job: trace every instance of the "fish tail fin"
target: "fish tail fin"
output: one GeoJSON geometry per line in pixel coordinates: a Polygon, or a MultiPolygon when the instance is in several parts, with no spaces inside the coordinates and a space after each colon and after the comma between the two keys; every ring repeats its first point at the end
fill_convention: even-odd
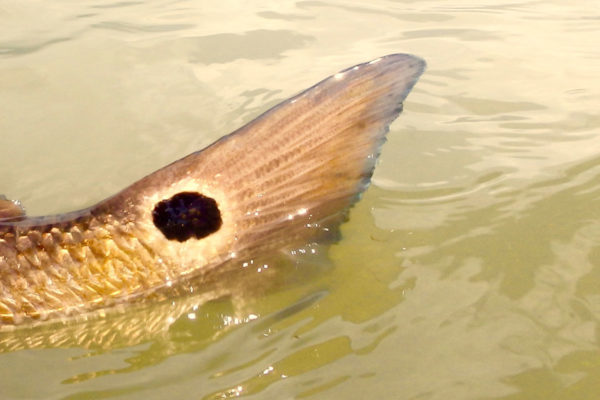
{"type": "Polygon", "coordinates": [[[414,56],[398,54],[388,56],[344,70],[334,75],[270,110],[249,124],[218,142],[210,150],[202,164],[218,166],[222,182],[227,182],[230,199],[238,204],[235,208],[243,211],[238,220],[241,225],[253,225],[252,229],[243,229],[250,234],[248,247],[256,246],[260,243],[277,243],[282,238],[290,239],[296,235],[300,241],[309,236],[312,227],[322,230],[344,218],[341,212],[355,202],[368,185],[378,156],[390,123],[402,112],[402,103],[424,70],[426,62],[414,56]],[[224,151],[228,156],[227,161],[212,161],[212,155],[224,151]]]}
{"type": "MultiPolygon", "coordinates": [[[[139,181],[115,200],[128,204],[130,196],[139,196],[142,209],[147,210],[157,201],[184,191],[198,191],[216,201],[222,218],[222,226],[219,231],[203,240],[210,249],[225,248],[238,255],[246,250],[261,250],[284,247],[291,243],[313,240],[317,234],[324,234],[343,219],[345,210],[356,201],[368,184],[389,125],[402,111],[402,103],[424,70],[425,62],[419,58],[404,54],[395,54],[349,68],[334,75],[272,108],[245,126],[222,138],[204,150],[192,154],[139,181]]],[[[112,209],[122,209],[120,203],[112,209]]]]}

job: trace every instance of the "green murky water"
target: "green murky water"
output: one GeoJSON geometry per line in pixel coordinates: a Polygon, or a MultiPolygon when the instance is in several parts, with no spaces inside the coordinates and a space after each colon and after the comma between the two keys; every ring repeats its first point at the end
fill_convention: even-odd
{"type": "Polygon", "coordinates": [[[371,186],[342,228],[342,239],[316,260],[303,259],[264,271],[232,278],[223,284],[238,295],[225,297],[200,294],[72,326],[29,330],[0,335],[0,399],[214,399],[236,397],[287,399],[596,399],[600,390],[600,81],[600,15],[597,2],[383,1],[214,2],[210,1],[0,1],[0,192],[23,201],[31,215],[53,213],[85,207],[115,192],[144,175],[228,133],[272,105],[343,68],[393,52],[413,53],[425,58],[430,66],[406,102],[404,114],[394,123],[371,186]]]}

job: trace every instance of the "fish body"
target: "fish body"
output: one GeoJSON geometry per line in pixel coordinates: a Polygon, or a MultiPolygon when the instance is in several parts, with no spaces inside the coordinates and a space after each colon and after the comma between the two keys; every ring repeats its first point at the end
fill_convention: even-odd
{"type": "Polygon", "coordinates": [[[411,55],[395,54],[341,71],[264,113],[253,121],[203,150],[189,155],[143,178],[117,194],[87,209],[56,216],[27,218],[16,203],[0,199],[0,327],[17,325],[25,322],[71,316],[109,307],[148,299],[192,279],[196,281],[223,265],[241,264],[255,255],[309,241],[327,233],[343,219],[344,212],[367,186],[389,125],[402,110],[402,103],[424,69],[426,63],[411,55]]]}

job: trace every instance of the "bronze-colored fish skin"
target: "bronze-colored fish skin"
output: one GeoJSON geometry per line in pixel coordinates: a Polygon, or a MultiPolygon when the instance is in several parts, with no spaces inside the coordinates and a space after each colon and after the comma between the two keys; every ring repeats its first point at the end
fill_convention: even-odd
{"type": "Polygon", "coordinates": [[[259,253],[310,240],[340,222],[343,210],[353,203],[367,185],[388,126],[401,111],[403,101],[425,68],[425,61],[410,55],[396,54],[344,70],[266,112],[248,124],[203,150],[192,154],[140,180],[118,194],[88,209],[63,215],[0,222],[0,326],[72,315],[143,299],[157,291],[204,274],[225,262],[245,259],[259,253]],[[157,203],[182,192],[198,192],[217,201],[223,221],[221,229],[205,238],[180,242],[166,239],[152,222],[152,210],[157,203]]]}
{"type": "MultiPolygon", "coordinates": [[[[278,312],[287,313],[291,310],[257,310],[256,302],[262,295],[275,289],[285,282],[290,286],[290,273],[305,277],[321,271],[322,263],[317,256],[318,265],[313,264],[315,256],[307,257],[302,271],[277,267],[289,263],[289,258],[282,254],[254,260],[255,265],[269,264],[269,268],[258,273],[250,268],[239,268],[237,264],[223,265],[197,280],[193,279],[176,288],[154,294],[145,303],[116,306],[107,313],[103,309],[73,318],[36,322],[26,325],[27,329],[7,328],[0,332],[0,353],[29,349],[60,348],[112,349],[133,346],[151,341],[157,344],[160,353],[173,354],[184,350],[173,346],[173,335],[178,335],[178,329],[172,329],[172,324],[190,323],[187,316],[190,312],[203,317],[194,322],[202,325],[202,330],[210,332],[210,337],[195,337],[194,341],[209,342],[235,326],[256,319],[258,314],[277,318],[278,312]],[[225,305],[227,309],[214,314],[214,303],[225,305]],[[212,301],[213,305],[203,308],[212,301]]],[[[291,309],[296,310],[303,308],[295,302],[291,309]]],[[[311,292],[309,299],[316,295],[311,292]]]]}

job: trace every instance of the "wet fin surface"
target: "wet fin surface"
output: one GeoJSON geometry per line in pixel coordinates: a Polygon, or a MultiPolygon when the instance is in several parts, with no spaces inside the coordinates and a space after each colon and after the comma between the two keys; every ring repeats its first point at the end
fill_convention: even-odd
{"type": "Polygon", "coordinates": [[[21,205],[19,201],[15,201],[7,199],[4,195],[0,195],[0,221],[18,221],[24,219],[26,215],[24,209],[21,205]]]}
{"type": "Polygon", "coordinates": [[[247,234],[239,240],[249,248],[259,248],[268,243],[279,246],[283,240],[301,242],[319,236],[319,230],[333,228],[346,218],[346,209],[355,202],[368,185],[389,125],[402,112],[402,103],[425,68],[424,61],[411,55],[397,54],[352,67],[334,75],[275,107],[197,156],[203,158],[201,165],[218,167],[230,198],[246,214],[234,217],[239,226],[248,225],[247,234]],[[229,157],[219,157],[223,152],[229,157]]]}
{"type": "Polygon", "coordinates": [[[134,184],[121,198],[125,200],[140,193],[156,193],[167,182],[173,182],[191,177],[219,190],[224,196],[214,196],[222,209],[224,227],[234,225],[238,233],[233,251],[251,250],[260,251],[266,247],[279,247],[290,242],[297,243],[313,239],[322,229],[335,226],[345,219],[344,211],[356,201],[368,185],[389,125],[402,111],[402,103],[424,70],[425,62],[420,58],[406,54],[394,54],[341,71],[267,111],[251,122],[205,149],[176,162],[134,184]]]}

